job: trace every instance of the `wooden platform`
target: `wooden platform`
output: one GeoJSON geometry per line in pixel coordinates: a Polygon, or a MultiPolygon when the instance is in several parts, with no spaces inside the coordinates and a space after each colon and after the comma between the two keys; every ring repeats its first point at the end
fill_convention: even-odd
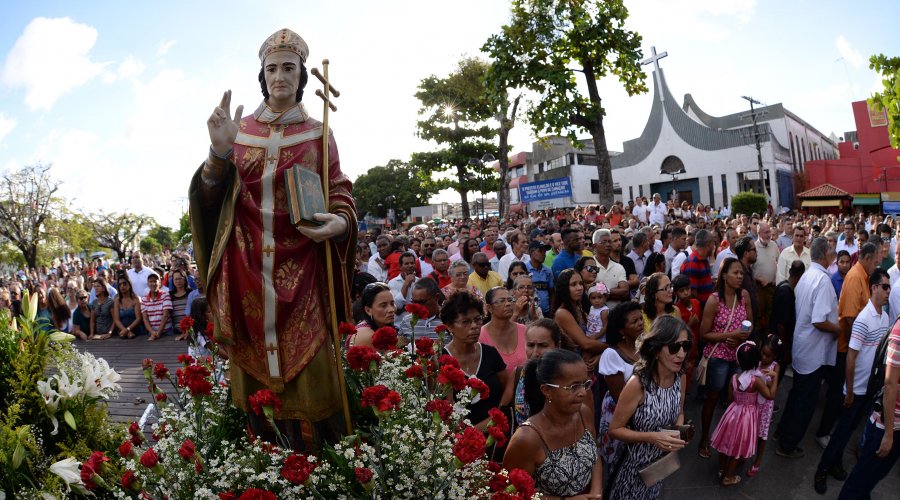
{"type": "MultiPolygon", "coordinates": [[[[115,421],[128,422],[139,419],[147,407],[153,400],[142,372],[142,360],[149,357],[155,362],[164,362],[173,375],[179,365],[177,359],[180,354],[187,353],[188,344],[184,341],[175,341],[174,335],[167,335],[156,341],[147,341],[148,337],[143,336],[127,340],[114,337],[106,340],[94,341],[75,341],[74,345],[79,351],[89,352],[96,357],[105,359],[122,377],[120,383],[122,390],[117,400],[109,401],[109,416],[115,421]]],[[[168,382],[163,382],[159,386],[172,395],[174,391],[168,382]]]]}

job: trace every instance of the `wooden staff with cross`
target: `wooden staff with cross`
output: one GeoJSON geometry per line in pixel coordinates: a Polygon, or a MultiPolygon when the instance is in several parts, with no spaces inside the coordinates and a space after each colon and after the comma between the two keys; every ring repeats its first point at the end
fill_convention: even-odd
{"type": "MultiPolygon", "coordinates": [[[[328,79],[328,71],[329,59],[323,59],[321,74],[317,68],[312,68],[310,72],[324,85],[322,90],[316,90],[315,94],[323,100],[322,147],[322,173],[323,195],[327,206],[329,198],[329,111],[337,111],[337,107],[331,102],[331,97],[340,97],[340,92],[331,85],[328,79]]],[[[331,331],[338,377],[338,382],[341,395],[347,435],[352,434],[353,431],[342,361],[342,355],[341,342],[337,318],[334,279],[327,279],[328,288],[331,331]]],[[[325,247],[326,268],[330,273],[333,263],[331,243],[327,241],[325,247]]]]}

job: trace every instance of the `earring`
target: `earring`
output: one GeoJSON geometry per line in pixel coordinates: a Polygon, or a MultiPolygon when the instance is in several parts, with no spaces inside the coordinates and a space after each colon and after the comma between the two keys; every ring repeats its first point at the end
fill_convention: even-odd
{"type": "Polygon", "coordinates": [[[552,404],[552,399],[550,399],[548,398],[547,404],[552,404]]]}

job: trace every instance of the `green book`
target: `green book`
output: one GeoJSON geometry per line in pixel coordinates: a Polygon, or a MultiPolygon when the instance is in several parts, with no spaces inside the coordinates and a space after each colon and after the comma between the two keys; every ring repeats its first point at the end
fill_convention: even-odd
{"type": "Polygon", "coordinates": [[[326,209],[321,179],[320,175],[297,164],[285,170],[286,189],[288,209],[292,223],[296,225],[318,226],[323,224],[312,217],[316,213],[325,213],[326,209]]]}

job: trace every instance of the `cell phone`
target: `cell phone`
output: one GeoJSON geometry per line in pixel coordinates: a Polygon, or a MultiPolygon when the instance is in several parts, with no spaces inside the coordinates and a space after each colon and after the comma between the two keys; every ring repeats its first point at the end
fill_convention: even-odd
{"type": "Polygon", "coordinates": [[[675,425],[669,426],[663,429],[663,431],[670,432],[678,437],[683,441],[688,442],[693,438],[694,434],[694,426],[692,421],[688,421],[685,425],[675,425]]]}

